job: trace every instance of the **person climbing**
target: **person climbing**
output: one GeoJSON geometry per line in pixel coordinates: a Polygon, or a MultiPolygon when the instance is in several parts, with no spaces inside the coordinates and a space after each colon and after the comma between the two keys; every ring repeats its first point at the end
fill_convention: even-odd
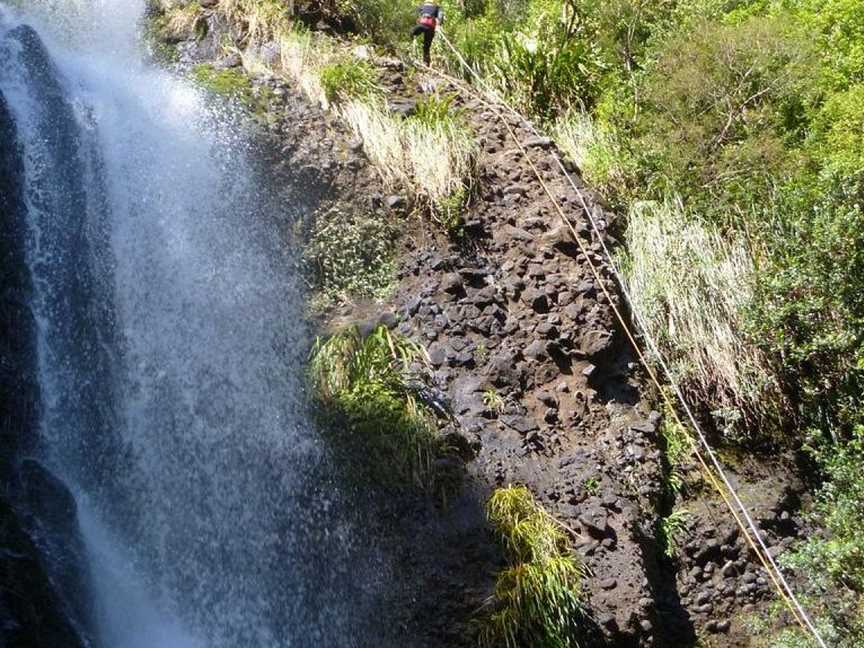
{"type": "Polygon", "coordinates": [[[444,19],[443,11],[439,5],[434,3],[425,3],[418,8],[419,19],[418,17],[417,24],[412,32],[412,39],[423,34],[423,60],[426,65],[431,65],[431,47],[437,28],[443,23],[444,19]]]}

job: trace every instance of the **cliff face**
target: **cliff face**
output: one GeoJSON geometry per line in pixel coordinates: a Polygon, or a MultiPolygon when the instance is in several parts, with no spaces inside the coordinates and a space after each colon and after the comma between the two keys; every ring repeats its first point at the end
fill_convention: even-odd
{"type": "MultiPolygon", "coordinates": [[[[23,169],[14,125],[4,97],[0,93],[0,260],[3,270],[0,280],[0,644],[18,648],[76,647],[86,645],[73,625],[45,561],[44,546],[40,546],[38,527],[60,533],[74,546],[77,533],[74,502],[66,489],[37,464],[24,458],[33,450],[38,422],[39,390],[36,375],[35,324],[29,303],[31,280],[25,256],[27,235],[26,214],[22,193],[23,169]]],[[[78,565],[65,565],[68,574],[76,574],[78,565]]]]}
{"type": "MultiPolygon", "coordinates": [[[[387,190],[361,140],[333,113],[307,101],[289,75],[252,74],[253,92],[271,97],[265,111],[273,168],[286,175],[286,192],[305,204],[318,222],[338,224],[339,214],[362,213],[399,224],[396,280],[386,299],[339,303],[319,318],[322,331],[357,322],[365,330],[382,323],[427,346],[433,370],[434,391],[453,409],[454,421],[442,430],[462,451],[467,483],[462,497],[450,509],[413,511],[400,519],[406,575],[421,583],[415,606],[405,606],[404,634],[415,646],[473,645],[470,618],[489,596],[501,558],[480,514],[480,503],[494,487],[524,483],[569,530],[591,576],[586,582],[599,646],[694,646],[698,636],[719,635],[724,646],[750,645],[737,612],[757,610],[769,600],[769,586],[723,507],[710,493],[698,495],[703,485],[695,470],[687,475],[697,492],[678,539],[682,549],[674,560],[665,556],[658,540],[658,520],[669,513],[667,445],[660,432],[661,415],[652,408],[647,382],[613,312],[613,303],[627,313],[585,209],[590,210],[607,245],[615,247],[615,215],[606,210],[570,167],[584,204],[556,163],[555,144],[532,133],[518,118],[499,115],[460,87],[382,59],[375,66],[394,115],[410,113],[427,90],[453,95],[478,143],[476,182],[456,235],[412,210],[411,197],[387,190]],[[585,256],[544,189],[544,182],[589,254],[585,256]],[[589,259],[599,272],[605,292],[589,266],[589,259]]],[[[801,486],[769,480],[746,500],[778,552],[801,530],[794,503],[801,486]]],[[[245,26],[208,12],[206,37],[180,42],[181,68],[207,62],[219,69],[242,69],[240,56],[223,56],[213,44],[228,37],[242,50],[245,26]]],[[[745,467],[749,481],[759,481],[771,469],[753,465],[745,467]]]]}

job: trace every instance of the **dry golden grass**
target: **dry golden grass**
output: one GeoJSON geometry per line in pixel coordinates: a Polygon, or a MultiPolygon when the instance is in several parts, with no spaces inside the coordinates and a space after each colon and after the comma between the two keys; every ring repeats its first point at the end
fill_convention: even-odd
{"type": "Polygon", "coordinates": [[[365,152],[376,168],[388,190],[404,191],[419,203],[435,210],[453,196],[465,193],[473,171],[476,143],[467,130],[450,122],[434,123],[421,123],[403,119],[390,113],[382,99],[372,94],[347,98],[338,104],[329,105],[321,80],[323,71],[338,61],[349,61],[357,55],[351,48],[325,35],[308,32],[292,26],[289,6],[280,0],[220,0],[218,8],[228,19],[246,24],[247,32],[243,57],[244,67],[251,72],[281,75],[296,84],[310,100],[337,112],[363,142],[365,152]],[[262,60],[255,52],[265,43],[275,43],[279,52],[277,64],[262,60]]]}
{"type": "Polygon", "coordinates": [[[755,270],[749,253],[742,242],[686,215],[679,201],[664,203],[642,202],[630,212],[627,234],[628,248],[623,265],[634,308],[641,317],[641,323],[658,342],[661,352],[672,362],[673,368],[687,390],[709,403],[729,422],[742,417],[753,423],[784,405],[777,382],[766,357],[747,336],[744,327],[744,309],[751,300],[754,288],[755,270]]]}
{"type": "Polygon", "coordinates": [[[198,2],[193,2],[184,6],[176,6],[169,8],[166,12],[165,31],[168,36],[177,39],[184,39],[193,36],[198,22],[203,16],[202,8],[198,2]]]}

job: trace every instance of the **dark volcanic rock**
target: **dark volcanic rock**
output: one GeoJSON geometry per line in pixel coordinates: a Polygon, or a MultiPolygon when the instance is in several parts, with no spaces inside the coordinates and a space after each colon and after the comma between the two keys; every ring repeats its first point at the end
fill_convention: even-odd
{"type": "MultiPolygon", "coordinates": [[[[41,489],[34,479],[28,479],[28,469],[19,472],[20,456],[31,449],[37,426],[39,390],[36,380],[35,322],[28,306],[31,283],[24,252],[27,237],[24,202],[22,197],[23,165],[16,146],[16,132],[4,98],[0,94],[0,262],[2,269],[0,276],[0,645],[16,648],[75,648],[86,645],[78,630],[71,625],[65,603],[60,599],[54,574],[50,574],[43,554],[34,537],[36,525],[61,533],[52,537],[63,545],[76,544],[77,528],[73,503],[70,511],[71,494],[55,481],[41,489]],[[33,485],[33,500],[44,494],[43,507],[28,507],[27,484],[33,485]],[[15,500],[20,498],[28,516],[22,517],[15,500]],[[19,496],[19,480],[23,476],[25,495],[19,496]]],[[[68,574],[76,581],[85,568],[78,556],[71,558],[68,574]]],[[[37,36],[31,31],[23,34],[33,56],[41,51],[37,36]]],[[[61,556],[51,556],[62,562],[68,555],[64,546],[60,546],[61,556]]],[[[75,594],[86,601],[86,593],[79,589],[75,594]]],[[[83,622],[85,615],[76,617],[83,622]]]]}

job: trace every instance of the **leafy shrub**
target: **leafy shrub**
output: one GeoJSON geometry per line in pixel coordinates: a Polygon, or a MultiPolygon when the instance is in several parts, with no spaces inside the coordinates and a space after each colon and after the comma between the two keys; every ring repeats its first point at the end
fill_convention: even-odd
{"type": "Polygon", "coordinates": [[[304,258],[315,286],[333,301],[349,297],[362,298],[381,297],[393,282],[395,226],[382,217],[369,214],[347,214],[337,211],[332,211],[316,219],[304,252],[304,258]]]}
{"type": "Polygon", "coordinates": [[[860,420],[860,403],[864,382],[864,238],[864,179],[863,175],[814,185],[798,184],[790,187],[780,195],[775,211],[770,217],[775,226],[774,247],[760,277],[759,288],[750,321],[756,338],[768,349],[781,358],[786,387],[800,405],[803,418],[813,426],[824,430],[847,429],[860,420]]]}
{"type": "Polygon", "coordinates": [[[492,611],[484,624],[483,645],[516,648],[527,646],[542,648],[568,648],[578,646],[585,617],[581,587],[584,569],[571,552],[568,538],[554,519],[537,503],[527,488],[512,486],[495,490],[487,505],[487,514],[502,540],[512,566],[499,574],[491,605],[492,611]]]}
{"type": "Polygon", "coordinates": [[[829,97],[814,120],[810,145],[815,157],[820,161],[824,173],[830,176],[847,176],[864,172],[864,84],[859,84],[829,97]]]}
{"type": "Polygon", "coordinates": [[[309,365],[309,382],[320,403],[333,416],[327,427],[343,444],[362,450],[370,473],[384,485],[400,486],[407,483],[432,491],[442,488],[442,474],[436,460],[447,454],[447,448],[437,434],[434,414],[416,399],[410,384],[410,368],[412,364],[425,362],[425,353],[422,347],[392,333],[384,326],[380,326],[364,337],[355,327],[316,342],[309,365]]]}
{"type": "Polygon", "coordinates": [[[864,4],[856,0],[793,0],[790,4],[796,11],[796,15],[812,38],[817,39],[823,63],[823,78],[828,89],[836,89],[843,90],[852,84],[864,82],[864,4]]]}
{"type": "Polygon", "coordinates": [[[641,150],[646,180],[660,193],[679,191],[692,206],[699,206],[726,224],[741,225],[733,219],[745,210],[768,199],[776,183],[792,176],[799,168],[799,157],[785,145],[788,139],[798,137],[804,108],[802,98],[807,96],[811,47],[786,17],[770,18],[756,17],[735,26],[706,20],[685,34],[673,34],[644,79],[644,104],[634,125],[638,138],[632,146],[641,150]]]}
{"type": "Polygon", "coordinates": [[[336,0],[336,11],[341,16],[347,17],[353,24],[353,28],[359,33],[391,49],[395,49],[401,44],[407,42],[410,30],[414,24],[416,3],[411,0],[336,0]]]}
{"type": "Polygon", "coordinates": [[[333,103],[375,94],[381,91],[376,84],[376,75],[374,67],[367,61],[352,57],[344,57],[322,67],[319,72],[321,86],[328,102],[333,103]]]}
{"type": "Polygon", "coordinates": [[[674,558],[678,553],[681,539],[687,530],[687,523],[690,517],[690,512],[685,509],[679,509],[660,519],[657,530],[658,539],[665,555],[670,558],[674,558]]]}
{"type": "MultiPolygon", "coordinates": [[[[819,616],[818,620],[830,645],[839,648],[851,648],[864,645],[864,427],[858,427],[849,442],[831,443],[818,439],[810,449],[826,474],[827,481],[818,496],[815,513],[824,530],[819,534],[808,538],[791,553],[782,557],[782,563],[807,575],[806,586],[811,606],[819,616]]],[[[800,638],[798,631],[788,631],[789,639],[800,638]]],[[[803,643],[787,645],[807,645],[803,643]]]]}
{"type": "Polygon", "coordinates": [[[681,471],[681,465],[690,457],[692,450],[692,444],[687,431],[677,419],[672,416],[672,412],[667,405],[660,429],[660,434],[663,440],[663,448],[667,466],[669,471],[666,480],[667,495],[673,498],[684,489],[684,477],[681,471]]]}

